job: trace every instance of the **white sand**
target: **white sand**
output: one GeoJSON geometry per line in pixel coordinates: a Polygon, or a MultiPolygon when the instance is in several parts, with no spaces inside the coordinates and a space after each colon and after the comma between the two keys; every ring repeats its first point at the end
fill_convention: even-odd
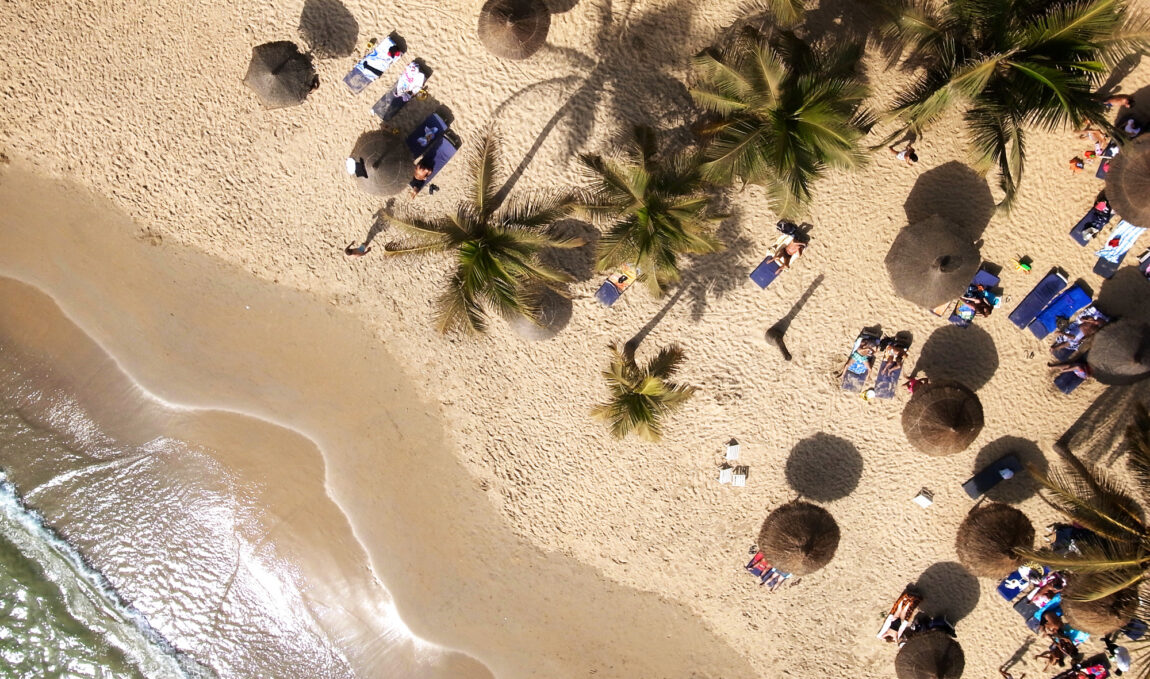
{"type": "MultiPolygon", "coordinates": [[[[959,117],[950,115],[917,145],[922,162],[908,169],[880,151],[865,170],[822,181],[811,214],[813,246],[794,269],[763,293],[745,277],[777,235],[762,193],[753,187],[731,198],[735,219],[722,230],[730,248],[686,273],[687,289],[645,339],[640,354],[679,341],[688,355],[682,380],[701,388],[659,445],[614,441],[587,413],[606,394],[600,378],[608,341],[627,340],[668,303],[633,289],[611,310],[591,297],[603,276],[586,274],[574,287],[573,320],[556,339],[526,344],[499,323],[486,341],[437,336],[431,328],[430,305],[450,264],[446,258],[347,260],[338,250],[364,235],[380,202],[358,192],[344,174],[343,159],[358,134],[378,123],[367,109],[387,86],[378,83],[356,98],[339,83],[352,59],[321,62],[322,87],[302,107],[266,113],[240,82],[253,44],[294,37],[299,5],[180,3],[111,15],[92,3],[17,4],[0,11],[0,47],[8,62],[0,84],[0,151],[42,174],[76,179],[134,218],[140,240],[157,245],[154,262],[189,245],[269,281],[305,291],[355,314],[418,383],[421,397],[441,405],[447,436],[472,479],[455,507],[463,513],[494,508],[513,532],[549,553],[552,566],[569,556],[615,583],[653,593],[689,609],[707,629],[737,652],[726,670],[710,657],[694,664],[703,676],[740,676],[743,661],[762,676],[890,676],[894,652],[872,638],[884,611],[904,585],[932,567],[931,597],[956,614],[969,677],[988,676],[1031,636],[986,580],[976,583],[952,565],[954,531],[971,504],[960,488],[985,447],[1007,436],[1033,441],[1053,461],[1050,446],[1104,389],[1089,383],[1067,398],[1052,389],[1044,346],[1006,321],[1007,313],[1052,265],[1084,279],[1116,312],[1137,312],[1145,283],[1127,270],[1105,285],[1089,272],[1095,258],[1065,236],[1101,187],[1091,171],[1071,176],[1065,162],[1086,147],[1067,133],[1030,135],[1026,181],[1015,211],[991,216],[951,164],[965,159],[959,117]],[[831,376],[861,326],[913,331],[912,364],[934,336],[933,375],[962,374],[980,394],[987,426],[968,451],[948,458],[926,458],[907,445],[897,417],[906,398],[873,405],[839,391],[831,376]],[[848,496],[825,503],[843,529],[838,555],[829,567],[769,596],[740,568],[768,510],[796,496],[784,472],[795,444],[822,433],[847,440],[862,460],[861,476],[848,496]],[[983,232],[982,257],[1003,267],[1006,308],[964,332],[895,297],[881,260],[907,216],[937,209],[983,232]],[[734,435],[752,472],[744,489],[722,488],[715,481],[721,443],[734,435]],[[786,336],[796,360],[786,364],[762,336],[821,277],[786,336]],[[908,500],[923,485],[935,491],[935,506],[923,511],[908,500]],[[1033,257],[1035,274],[1011,270],[1018,255],[1033,257]]],[[[605,149],[630,121],[679,126],[691,118],[682,84],[688,59],[735,18],[734,5],[667,2],[616,4],[605,23],[603,5],[586,0],[553,18],[549,48],[525,63],[490,58],[473,34],[479,3],[347,3],[366,37],[397,29],[436,72],[429,85],[434,99],[450,107],[466,144],[491,120],[506,135],[506,169],[520,161],[567,96],[578,93],[572,116],[559,122],[534,153],[516,191],[574,182],[572,152],[605,149]]],[[[330,489],[396,600],[421,614],[444,601],[416,583],[428,561],[383,564],[385,545],[427,536],[367,531],[369,488],[335,461],[356,457],[350,437],[326,448],[330,489]]],[[[622,650],[551,637],[541,660],[512,650],[537,643],[532,627],[479,634],[460,625],[419,632],[475,654],[503,677],[550,671],[582,676],[589,651],[607,659],[622,650]]],[[[70,224],[65,238],[46,236],[18,257],[0,249],[0,261],[64,300],[80,280],[56,269],[82,259],[101,236],[83,224],[70,224]]],[[[466,163],[460,157],[435,180],[444,190],[415,204],[430,213],[448,209],[465,188],[466,163]]],[[[693,661],[664,665],[655,660],[643,668],[601,665],[599,676],[689,676],[693,661]]],[[[871,67],[878,108],[906,77],[883,72],[871,67]]],[[[148,299],[153,292],[92,280],[93,289],[148,299]]],[[[1020,505],[1040,528],[1053,516],[1033,497],[1020,505]]],[[[620,604],[616,629],[652,625],[620,604]]],[[[310,390],[273,406],[287,412],[316,401],[310,390]]],[[[64,308],[92,333],[97,309],[64,308]]],[[[1122,90],[1133,92],[1149,80],[1144,66],[1125,79],[1122,90]]],[[[825,486],[835,487],[851,476],[828,469],[825,486]]],[[[483,577],[464,589],[480,592],[500,584],[483,577]]],[[[77,271],[112,272],[107,262],[89,262],[77,271]]],[[[376,425],[376,408],[349,421],[376,425]]],[[[157,358],[133,376],[157,375],[157,358]]],[[[203,393],[210,403],[244,396],[203,393]]],[[[575,604],[554,614],[580,620],[575,604]]],[[[405,112],[400,125],[415,125],[417,112],[405,112]]],[[[515,569],[506,563],[496,571],[512,580],[515,569]]],[[[215,320],[189,331],[208,335],[215,320]]],[[[334,351],[317,339],[315,353],[334,351]]]]}

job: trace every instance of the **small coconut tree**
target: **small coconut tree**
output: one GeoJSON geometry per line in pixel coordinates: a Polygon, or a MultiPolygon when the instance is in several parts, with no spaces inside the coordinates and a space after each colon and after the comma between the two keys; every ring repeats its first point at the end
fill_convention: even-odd
{"type": "Polygon", "coordinates": [[[661,295],[668,286],[679,281],[682,255],[710,253],[721,249],[722,245],[713,235],[714,226],[727,216],[712,211],[712,197],[707,193],[696,154],[682,153],[658,160],[655,131],[651,127],[635,126],[630,137],[617,152],[606,156],[585,154],[579,157],[587,179],[587,187],[580,208],[607,229],[598,245],[597,262],[599,269],[608,269],[624,263],[634,263],[643,274],[649,288],[655,295],[661,295]]]}
{"type": "Polygon", "coordinates": [[[636,362],[633,348],[624,347],[621,351],[614,342],[610,347],[613,359],[603,373],[611,393],[609,400],[593,409],[592,415],[606,422],[615,438],[623,438],[631,432],[648,441],[659,441],[662,436],[664,418],[681,407],[696,392],[694,387],[671,382],[670,378],[676,373],[684,358],[681,348],[675,345],[665,347],[652,359],[642,366],[636,362]]]}
{"type": "Polygon", "coordinates": [[[574,248],[584,244],[581,238],[555,238],[547,229],[552,223],[570,214],[576,202],[569,194],[534,195],[498,202],[495,175],[500,159],[499,140],[491,130],[481,140],[470,161],[470,172],[474,186],[471,196],[458,204],[454,213],[431,219],[409,212],[399,216],[385,212],[380,218],[399,229],[406,237],[404,241],[388,243],[384,249],[389,256],[453,251],[457,264],[436,304],[437,327],[443,332],[458,328],[477,333],[485,332],[491,312],[509,318],[524,316],[534,319],[538,314],[537,303],[541,286],[557,289],[572,277],[542,263],[538,255],[547,248],[574,248]]]}

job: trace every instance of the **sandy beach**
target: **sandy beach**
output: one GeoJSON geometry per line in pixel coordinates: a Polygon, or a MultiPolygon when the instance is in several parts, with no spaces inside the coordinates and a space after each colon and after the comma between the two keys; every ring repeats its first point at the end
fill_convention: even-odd
{"type": "MultiPolygon", "coordinates": [[[[238,2],[228,6],[191,1],[116,11],[92,2],[11,3],[0,10],[0,47],[8,61],[0,85],[0,275],[23,282],[0,285],[0,342],[47,362],[81,394],[130,383],[185,412],[178,417],[88,403],[126,436],[144,436],[157,420],[196,441],[274,440],[226,463],[255,490],[272,538],[314,585],[321,627],[340,640],[357,676],[602,677],[893,676],[894,649],[873,638],[883,615],[907,582],[919,581],[930,607],[956,621],[970,677],[989,677],[1032,636],[985,579],[975,579],[956,562],[954,532],[972,505],[959,485],[985,463],[1013,449],[1039,467],[1058,464],[1051,444],[1074,426],[1072,448],[1095,460],[1110,454],[1112,427],[1145,392],[1087,383],[1068,397],[1052,388],[1045,346],[1007,322],[1006,313],[1054,265],[1085,282],[1108,313],[1148,318],[1144,278],[1128,268],[1106,282],[1091,273],[1094,254],[1066,237],[1102,186],[1092,171],[1071,175],[1065,162],[1085,147],[1068,132],[1028,136],[1026,181],[1013,212],[994,212],[995,192],[969,169],[958,115],[943,119],[917,145],[922,161],[908,168],[881,151],[859,172],[830,174],[807,215],[813,244],[794,269],[763,292],[746,277],[778,235],[761,189],[731,193],[723,252],[694,259],[680,288],[658,300],[637,286],[609,309],[592,297],[603,278],[584,251],[563,260],[574,273],[571,322],[552,340],[527,343],[499,321],[483,340],[435,333],[430,308],[450,265],[446,257],[348,259],[341,249],[366,235],[383,200],[358,192],[343,167],[356,136],[379,125],[369,109],[386,84],[353,96],[340,82],[353,58],[319,61],[321,87],[300,107],[265,112],[241,81],[254,44],[296,37],[301,5],[238,2]],[[987,423],[971,448],[951,457],[928,458],[907,444],[898,418],[908,395],[873,404],[840,390],[834,377],[860,328],[913,332],[909,364],[936,379],[959,378],[979,394],[987,423]],[[896,296],[882,262],[900,227],[935,213],[947,215],[981,243],[982,258],[1001,267],[1005,308],[963,330],[896,296]],[[606,345],[643,334],[640,357],[676,341],[687,353],[682,381],[700,388],[658,444],[616,440],[588,413],[605,395],[606,345]],[[843,536],[831,565],[771,594],[741,570],[766,514],[801,491],[834,514],[843,536]],[[724,442],[738,438],[750,474],[744,489],[716,483],[724,442]],[[376,637],[392,601],[407,627],[428,644],[376,637]],[[763,334],[781,319],[795,360],[785,363],[763,334]],[[909,500],[923,486],[934,491],[934,506],[922,509],[909,500]],[[1034,260],[1033,274],[1013,269],[1020,255],[1034,260]]],[[[429,97],[395,121],[410,128],[437,104],[450,107],[465,148],[435,181],[444,189],[413,204],[430,215],[447,211],[467,188],[465,155],[488,123],[505,136],[505,173],[523,164],[515,191],[576,183],[574,154],[607,149],[632,122],[654,123],[679,141],[696,115],[686,92],[690,60],[738,17],[736,3],[566,1],[553,17],[547,47],[523,63],[496,59],[475,38],[478,1],[391,5],[345,2],[358,24],[358,44],[396,29],[435,70],[429,97]]],[[[867,62],[876,109],[888,103],[908,74],[884,70],[877,54],[867,62]]],[[[1041,529],[1056,516],[1021,480],[1009,498],[1041,529]]],[[[828,33],[863,18],[832,4],[818,9],[813,24],[828,33]]],[[[1121,82],[1128,93],[1150,84],[1150,68],[1142,64],[1121,82]]],[[[595,240],[593,227],[572,219],[565,228],[595,240]]],[[[208,641],[188,652],[212,654],[208,641]]]]}

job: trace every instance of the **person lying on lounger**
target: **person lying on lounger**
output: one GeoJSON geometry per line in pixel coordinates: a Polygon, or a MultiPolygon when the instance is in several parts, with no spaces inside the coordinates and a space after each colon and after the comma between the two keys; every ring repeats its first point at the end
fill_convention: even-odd
{"type": "Polygon", "coordinates": [[[893,341],[888,342],[883,350],[879,376],[892,373],[901,368],[902,363],[907,354],[907,349],[903,346],[893,341]]]}
{"type": "Polygon", "coordinates": [[[1068,658],[1073,662],[1077,662],[1081,655],[1077,647],[1070,638],[1061,634],[1053,635],[1052,641],[1047,650],[1034,656],[1037,659],[1045,659],[1046,663],[1042,671],[1045,672],[1049,671],[1050,667],[1055,664],[1060,667],[1064,667],[1068,658]]]}
{"type": "Polygon", "coordinates": [[[1028,597],[1032,603],[1040,607],[1047,605],[1052,599],[1064,589],[1065,585],[1065,579],[1059,572],[1052,572],[1041,580],[1038,588],[1033,594],[1028,597]]]}
{"type": "Polygon", "coordinates": [[[772,258],[775,263],[782,269],[789,268],[794,259],[801,256],[807,246],[806,242],[801,242],[797,240],[792,240],[777,250],[772,258]]]}
{"type": "Polygon", "coordinates": [[[774,591],[792,576],[788,573],[784,573],[775,568],[771,568],[763,577],[760,584],[768,587],[770,591],[774,591]]]}
{"type": "Polygon", "coordinates": [[[1089,317],[1068,325],[1056,333],[1051,350],[1051,354],[1057,354],[1062,350],[1076,351],[1085,339],[1092,336],[1105,325],[1104,321],[1096,317],[1089,317]]]}
{"type": "Polygon", "coordinates": [[[1075,375],[1084,380],[1090,378],[1092,373],[1091,367],[1084,360],[1079,360],[1071,362],[1065,363],[1052,362],[1047,364],[1049,367],[1056,368],[1056,374],[1061,374],[1069,372],[1073,372],[1075,375]]]}
{"type": "Polygon", "coordinates": [[[866,334],[861,334],[856,340],[846,363],[837,376],[841,377],[849,370],[858,374],[862,374],[869,371],[879,347],[880,339],[866,334]]]}
{"type": "Polygon", "coordinates": [[[989,316],[994,310],[997,299],[991,292],[981,285],[971,285],[961,299],[969,305],[977,315],[985,317],[989,316]]]}

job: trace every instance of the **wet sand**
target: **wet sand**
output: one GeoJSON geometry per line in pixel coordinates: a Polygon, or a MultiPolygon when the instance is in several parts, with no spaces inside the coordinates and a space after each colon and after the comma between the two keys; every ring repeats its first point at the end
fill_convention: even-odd
{"type": "MultiPolygon", "coordinates": [[[[5,343],[48,360],[98,418],[122,436],[145,438],[171,426],[169,433],[250,455],[221,461],[253,483],[267,517],[267,538],[282,546],[315,582],[318,608],[330,611],[323,621],[367,676],[397,665],[390,647],[381,654],[370,635],[380,627],[367,600],[366,564],[389,590],[405,623],[422,639],[478,657],[496,676],[686,676],[750,676],[751,669],[681,606],[607,581],[587,567],[559,554],[543,554],[513,536],[443,438],[439,409],[422,403],[396,363],[353,316],[308,296],[266,283],[186,248],[149,246],[132,223],[105,201],[72,184],[9,167],[0,178],[0,272],[49,293],[83,333],[55,315],[45,298],[11,283],[3,285],[3,336],[5,343]],[[139,395],[132,396],[129,379],[175,406],[211,410],[157,419],[139,395]],[[319,447],[309,447],[294,434],[266,423],[289,426],[319,447]],[[140,411],[120,409],[124,402],[135,402],[140,411]],[[113,368],[95,345],[115,359],[113,368]]],[[[478,664],[456,654],[426,676],[484,676],[478,664]]]]}

